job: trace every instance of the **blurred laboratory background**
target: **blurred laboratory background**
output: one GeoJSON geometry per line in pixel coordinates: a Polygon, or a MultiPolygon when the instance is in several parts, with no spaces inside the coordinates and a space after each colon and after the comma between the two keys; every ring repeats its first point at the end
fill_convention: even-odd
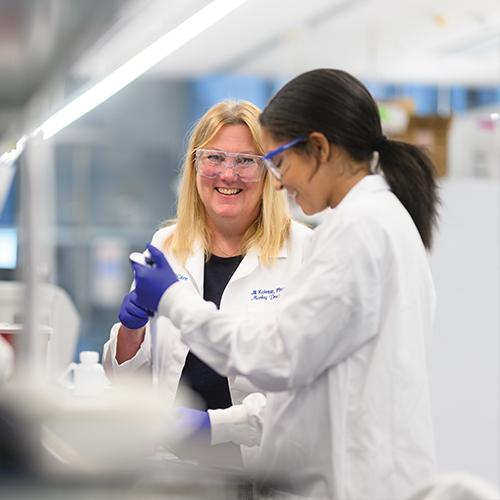
{"type": "MultiPolygon", "coordinates": [[[[160,224],[175,215],[179,175],[189,130],[210,106],[225,98],[248,100],[261,107],[291,78],[312,68],[331,67],[346,70],[363,81],[378,101],[386,135],[427,146],[438,166],[442,185],[441,223],[430,258],[438,299],[431,371],[437,449],[440,471],[466,470],[499,485],[499,183],[500,161],[500,3],[496,0],[235,0],[0,0],[0,324],[28,323],[26,304],[38,304],[42,319],[53,331],[47,361],[55,378],[83,351],[101,351],[133,278],[127,254],[142,250],[160,224]],[[39,299],[26,294],[25,285],[45,287],[39,299]]],[[[306,218],[294,207],[296,216],[314,227],[322,218],[306,218]]]]}

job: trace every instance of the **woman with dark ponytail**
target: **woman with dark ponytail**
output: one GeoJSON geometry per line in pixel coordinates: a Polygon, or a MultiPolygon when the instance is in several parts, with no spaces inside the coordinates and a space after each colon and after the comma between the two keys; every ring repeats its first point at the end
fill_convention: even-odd
{"type": "Polygon", "coordinates": [[[419,482],[434,473],[435,462],[428,379],[430,339],[435,311],[435,294],[427,258],[437,217],[438,192],[434,165],[424,152],[412,145],[387,139],[383,134],[377,105],[367,89],[356,79],[343,71],[323,69],[304,73],[285,85],[267,106],[260,117],[266,165],[275,176],[274,188],[287,190],[308,216],[331,208],[304,248],[305,261],[281,296],[277,319],[272,323],[256,316],[254,321],[239,321],[191,294],[176,279],[162,253],[148,245],[158,267],[148,269],[135,264],[137,295],[142,306],[168,316],[182,330],[183,339],[197,355],[221,374],[244,376],[268,393],[260,460],[262,481],[277,479],[276,488],[306,498],[349,500],[376,499],[400,499],[419,482]]]}
{"type": "MultiPolygon", "coordinates": [[[[259,119],[267,134],[279,143],[300,137],[306,137],[313,132],[321,132],[330,144],[343,148],[353,160],[359,164],[364,164],[366,174],[370,173],[370,166],[374,152],[378,152],[378,160],[374,169],[383,173],[392,191],[411,215],[426,248],[430,249],[432,241],[432,231],[436,222],[437,188],[435,166],[423,150],[413,145],[399,141],[391,141],[382,134],[380,117],[377,105],[367,89],[354,77],[342,71],[324,69],[305,73],[291,82],[280,91],[266,108],[259,119]]],[[[310,152],[314,154],[314,146],[305,139],[294,147],[295,151],[310,152]]]]}

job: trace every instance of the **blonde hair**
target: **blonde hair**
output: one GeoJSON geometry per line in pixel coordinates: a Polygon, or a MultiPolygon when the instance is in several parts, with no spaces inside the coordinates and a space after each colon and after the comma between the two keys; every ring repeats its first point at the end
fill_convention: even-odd
{"type": "MultiPolygon", "coordinates": [[[[206,147],[223,125],[247,125],[251,132],[253,140],[259,154],[263,155],[264,151],[260,138],[260,126],[258,118],[261,112],[259,108],[247,101],[239,102],[228,100],[214,105],[199,121],[195,126],[190,137],[184,162],[181,187],[177,207],[177,220],[168,221],[164,226],[176,223],[175,231],[164,242],[164,250],[169,250],[183,265],[194,252],[193,246],[198,240],[208,259],[213,238],[207,223],[205,208],[197,190],[195,162],[196,149],[202,149],[206,147]]],[[[277,191],[273,189],[271,175],[265,170],[261,205],[259,214],[243,236],[241,248],[243,256],[252,248],[260,249],[260,258],[264,265],[270,265],[277,257],[289,234],[291,226],[291,219],[288,212],[288,202],[284,191],[277,191]]]]}

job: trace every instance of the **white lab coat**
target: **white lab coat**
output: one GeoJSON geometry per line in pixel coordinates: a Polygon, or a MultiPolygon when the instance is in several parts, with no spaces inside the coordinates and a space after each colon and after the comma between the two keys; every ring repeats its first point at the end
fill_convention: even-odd
{"type": "MultiPolygon", "coordinates": [[[[274,319],[282,291],[288,283],[294,271],[301,265],[303,240],[313,234],[310,229],[296,222],[292,222],[291,232],[275,263],[267,267],[263,266],[256,250],[250,250],[244,258],[231,278],[221,298],[220,309],[233,312],[245,318],[256,317],[267,319],[274,319]]],[[[260,444],[263,415],[267,397],[243,377],[230,377],[229,382],[233,406],[225,410],[209,410],[211,423],[212,444],[216,444],[231,441],[242,445],[242,452],[245,465],[250,468],[254,467],[253,462],[258,451],[247,449],[260,444]]],[[[182,340],[180,331],[165,317],[158,317],[158,338],[159,382],[165,393],[166,404],[170,406],[174,400],[189,348],[182,340]]],[[[120,375],[141,372],[151,373],[151,344],[148,324],[145,339],[136,355],[131,359],[119,365],[116,360],[116,347],[117,335],[120,324],[118,323],[111,329],[110,340],[104,345],[103,364],[109,379],[116,382],[120,375]]],[[[166,255],[181,282],[197,295],[202,296],[203,292],[204,264],[204,251],[199,247],[184,266],[170,254],[166,255]]],[[[153,237],[152,244],[159,248],[163,248],[163,243],[173,230],[172,226],[159,230],[153,237]]]]}
{"type": "Polygon", "coordinates": [[[435,463],[428,383],[429,346],[435,308],[435,293],[424,248],[416,228],[408,213],[389,189],[383,175],[371,175],[362,179],[327,216],[308,241],[303,264],[281,297],[276,323],[266,323],[257,318],[252,321],[235,321],[233,317],[216,311],[213,305],[193,297],[182,283],[175,283],[160,299],[159,310],[181,328],[185,341],[197,355],[222,373],[246,376],[268,394],[260,461],[263,481],[276,474],[283,483],[280,487],[302,497],[347,500],[379,499],[386,500],[401,498],[410,487],[434,472],[435,463]]]}

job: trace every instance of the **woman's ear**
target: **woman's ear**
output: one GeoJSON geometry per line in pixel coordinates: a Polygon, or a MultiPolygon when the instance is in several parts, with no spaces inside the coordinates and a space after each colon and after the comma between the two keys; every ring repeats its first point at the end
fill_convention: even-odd
{"type": "Polygon", "coordinates": [[[331,151],[331,145],[328,140],[323,133],[319,132],[312,132],[309,136],[309,142],[313,149],[314,153],[320,162],[326,161],[329,159],[331,151]]]}

